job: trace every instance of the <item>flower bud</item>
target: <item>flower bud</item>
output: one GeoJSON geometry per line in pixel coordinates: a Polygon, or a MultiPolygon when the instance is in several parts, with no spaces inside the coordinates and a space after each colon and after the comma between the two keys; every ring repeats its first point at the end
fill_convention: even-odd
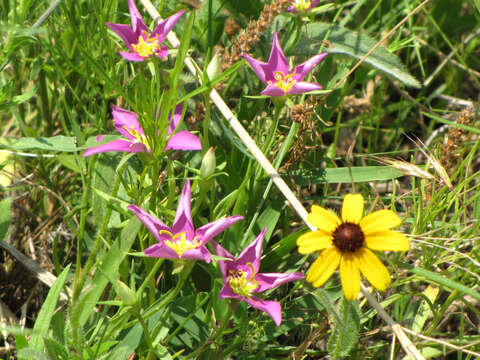
{"type": "Polygon", "coordinates": [[[136,297],[135,292],[130,289],[126,284],[119,280],[118,280],[113,284],[117,294],[125,305],[130,306],[131,306],[135,305],[137,301],[136,297]]]}
{"type": "Polygon", "coordinates": [[[213,147],[210,147],[210,148],[205,154],[202,160],[200,170],[200,175],[203,180],[207,179],[209,177],[214,174],[216,166],[216,158],[213,147]]]}
{"type": "Polygon", "coordinates": [[[208,66],[207,67],[206,73],[210,81],[221,74],[221,61],[218,55],[216,53],[212,58],[208,66]]]}

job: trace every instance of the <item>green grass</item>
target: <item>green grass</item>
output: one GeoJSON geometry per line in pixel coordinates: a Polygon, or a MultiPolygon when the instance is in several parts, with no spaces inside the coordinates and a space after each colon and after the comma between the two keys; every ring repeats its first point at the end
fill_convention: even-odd
{"type": "MultiPolygon", "coordinates": [[[[308,79],[322,84],[327,93],[293,97],[285,105],[257,95],[265,88],[245,61],[208,83],[204,74],[217,46],[229,48],[251,19],[259,16],[263,1],[209,0],[198,2],[153,1],[163,18],[185,8],[186,12],[173,29],[183,44],[165,60],[139,63],[127,62],[118,53],[126,49],[122,41],[104,25],[108,22],[130,24],[127,0],[62,1],[41,25],[33,26],[51,4],[46,1],[0,0],[0,130],[1,166],[6,178],[1,177],[0,241],[19,250],[59,279],[47,286],[39,282],[5,246],[0,247],[0,309],[10,309],[16,318],[7,322],[7,311],[0,312],[0,358],[72,359],[157,358],[313,359],[326,357],[360,359],[403,359],[407,354],[398,340],[392,344],[392,332],[385,319],[363,295],[351,303],[344,301],[338,272],[319,289],[304,281],[289,283],[260,296],[282,303],[283,322],[278,328],[266,314],[243,303],[217,298],[223,284],[216,257],[210,264],[143,257],[143,251],[157,241],[125,206],[135,203],[171,226],[185,179],[192,180],[193,223],[198,227],[224,216],[243,215],[243,219],[214,239],[236,256],[267,226],[260,272],[305,272],[316,257],[299,255],[295,241],[307,228],[207,96],[219,78],[222,97],[308,211],[313,203],[339,211],[344,195],[355,192],[364,194],[366,212],[387,208],[396,211],[403,220],[400,230],[410,235],[411,251],[377,253],[391,274],[392,284],[385,292],[371,291],[393,321],[419,335],[406,334],[426,359],[473,359],[480,355],[479,322],[480,208],[478,119],[474,114],[467,124],[456,121],[469,104],[477,111],[480,80],[477,35],[480,14],[477,1],[430,1],[404,23],[352,74],[340,82],[371,47],[419,5],[422,1],[341,1],[323,9],[307,21],[281,12],[248,53],[256,59],[268,60],[273,32],[277,31],[286,54],[297,65],[324,48],[329,54],[308,79]],[[182,97],[185,101],[185,115],[181,126],[201,137],[203,151],[164,152],[165,138],[153,136],[153,155],[110,153],[82,158],[82,150],[95,144],[97,134],[115,134],[110,106],[116,105],[135,112],[151,135],[166,130],[168,112],[182,97]],[[385,166],[377,157],[404,160],[429,172],[434,179],[417,178],[385,166]],[[216,167],[207,179],[200,174],[202,159],[209,147],[215,147],[216,167]],[[292,120],[292,105],[304,102],[314,110],[298,124],[292,120]],[[419,138],[433,158],[440,161],[449,178],[431,166],[419,146],[409,138],[419,138]],[[183,57],[190,56],[198,63],[203,83],[187,71],[183,57]],[[223,30],[227,17],[239,25],[236,34],[223,30]],[[69,296],[66,302],[60,294],[60,288],[69,296]]],[[[139,1],[135,2],[149,27],[154,23],[139,1]]]]}

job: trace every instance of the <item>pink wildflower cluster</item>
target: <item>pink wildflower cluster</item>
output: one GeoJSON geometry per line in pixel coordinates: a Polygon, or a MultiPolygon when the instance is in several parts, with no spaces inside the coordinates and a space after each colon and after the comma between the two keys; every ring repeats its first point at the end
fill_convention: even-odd
{"type": "MultiPolygon", "coordinates": [[[[187,180],[180,197],[173,224],[169,226],[137,205],[129,205],[128,209],[133,212],[155,238],[158,242],[145,250],[145,256],[178,260],[202,260],[210,264],[211,254],[207,248],[209,242],[218,256],[227,260],[218,260],[224,284],[219,294],[219,298],[231,298],[244,301],[253,307],[266,312],[278,326],[282,318],[280,302],[260,299],[254,295],[277,287],[285,283],[303,279],[304,275],[300,273],[260,273],[260,261],[266,228],[236,258],[213,239],[243,217],[238,215],[226,217],[213,221],[197,228],[194,227],[191,209],[191,182],[187,180]]],[[[254,70],[267,87],[261,94],[272,96],[296,94],[321,89],[321,85],[303,80],[326,55],[322,53],[302,64],[294,67],[290,66],[280,46],[276,32],[268,64],[244,55],[254,70]]],[[[183,10],[158,23],[153,32],[149,31],[133,0],[128,0],[131,21],[131,25],[108,23],[106,25],[123,40],[129,51],[120,53],[124,59],[137,62],[144,61],[151,57],[166,58],[168,54],[168,48],[162,44],[168,33],[183,14],[183,10]]],[[[87,149],[82,156],[87,156],[110,151],[137,153],[142,152],[151,153],[151,145],[139,121],[139,115],[133,112],[114,105],[112,112],[116,130],[124,137],[119,139],[87,149]]],[[[201,140],[189,131],[177,129],[182,117],[183,104],[179,104],[168,118],[169,124],[165,150],[201,150],[201,140]]],[[[99,135],[96,141],[101,141],[104,135],[99,135]]]]}

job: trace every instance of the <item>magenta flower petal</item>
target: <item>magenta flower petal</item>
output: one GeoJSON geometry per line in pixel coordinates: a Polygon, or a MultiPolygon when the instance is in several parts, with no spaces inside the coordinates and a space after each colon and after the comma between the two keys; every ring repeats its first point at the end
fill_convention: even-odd
{"type": "MultiPolygon", "coordinates": [[[[203,226],[197,229],[195,233],[196,236],[200,236],[203,239],[204,243],[207,243],[217,235],[225,230],[232,225],[238,221],[243,219],[243,216],[235,215],[237,216],[232,216],[224,218],[219,219],[203,226]]],[[[234,257],[230,255],[232,258],[234,257]]]]}
{"type": "Polygon", "coordinates": [[[112,107],[112,113],[114,120],[115,129],[128,139],[135,140],[136,138],[129,132],[126,130],[134,130],[140,133],[140,134],[144,135],[143,129],[141,127],[138,121],[138,115],[135,113],[114,105],[112,107]]]}
{"type": "MultiPolygon", "coordinates": [[[[112,151],[121,152],[139,152],[137,148],[132,147],[133,143],[130,141],[118,139],[111,142],[90,148],[84,151],[85,152],[81,155],[85,157],[100,153],[108,152],[112,151]]],[[[141,150],[143,152],[143,145],[141,150]]]]}
{"type": "Polygon", "coordinates": [[[255,276],[255,280],[259,282],[259,287],[254,292],[262,292],[271,289],[273,289],[285,283],[299,280],[304,278],[304,274],[298,272],[296,273],[285,273],[281,274],[275,273],[260,273],[255,276]]]}
{"type": "Polygon", "coordinates": [[[167,246],[163,243],[155,244],[147,248],[144,252],[146,256],[159,258],[174,259],[179,259],[177,252],[168,246],[167,246]]]}
{"type": "Polygon", "coordinates": [[[252,297],[244,300],[253,307],[266,313],[270,316],[277,326],[281,325],[282,317],[281,306],[279,302],[273,301],[262,300],[256,297],[252,297]]]}
{"type": "Polygon", "coordinates": [[[122,39],[127,47],[130,49],[128,50],[134,51],[130,44],[135,44],[138,40],[138,36],[135,32],[131,30],[130,26],[129,26],[125,24],[116,24],[107,22],[106,25],[122,39]]]}
{"type": "Polygon", "coordinates": [[[196,233],[192,221],[190,199],[191,201],[190,186],[190,182],[187,181],[182,192],[177,209],[176,216],[172,228],[167,226],[155,217],[135,205],[131,205],[126,207],[133,212],[154,236],[157,239],[158,243],[146,249],[145,256],[174,259],[186,259],[203,260],[208,263],[211,261],[211,255],[205,245],[208,241],[233,223],[232,219],[238,220],[242,217],[236,216],[228,218],[224,221],[218,220],[199,228],[196,233]]]}
{"type": "Polygon", "coordinates": [[[257,75],[263,83],[267,84],[266,76],[263,67],[267,64],[265,63],[257,60],[244,53],[243,56],[249,63],[252,68],[257,75]]]}
{"type": "MultiPolygon", "coordinates": [[[[210,240],[209,242],[212,246],[216,255],[220,257],[228,258],[234,260],[234,256],[231,254],[214,240],[210,240]]],[[[227,265],[229,263],[233,263],[230,261],[218,261],[219,265],[222,275],[224,283],[227,284],[227,279],[226,274],[228,274],[228,270],[227,265]]],[[[230,287],[225,285],[220,293],[221,294],[224,289],[228,288],[230,289],[230,293],[228,294],[234,294],[230,287]]],[[[228,297],[233,297],[231,296],[225,296],[228,297]]]]}
{"type": "Polygon", "coordinates": [[[175,110],[172,118],[171,114],[169,114],[169,117],[171,117],[171,120],[169,125],[168,134],[169,135],[173,133],[178,125],[181,119],[183,111],[183,103],[179,103],[175,108],[175,110]]]}
{"type": "Polygon", "coordinates": [[[160,236],[159,231],[170,231],[170,228],[162,222],[155,217],[156,216],[151,215],[139,207],[135,205],[130,205],[126,208],[136,213],[135,214],[139,219],[154,236],[160,241],[164,241],[164,236],[160,236]]]}
{"type": "Polygon", "coordinates": [[[121,56],[127,60],[131,61],[140,62],[145,60],[145,58],[141,56],[136,53],[125,52],[121,51],[120,54],[121,56]]]}
{"type": "MultiPolygon", "coordinates": [[[[112,113],[116,130],[124,136],[127,140],[117,140],[113,142],[89,149],[84,152],[83,156],[87,156],[102,152],[113,151],[130,152],[134,153],[139,152],[150,152],[150,145],[146,138],[143,130],[138,121],[138,114],[114,105],[112,108],[112,113]]],[[[178,150],[201,150],[201,143],[198,137],[185,130],[177,133],[171,136],[167,143],[165,150],[173,149],[178,150]]],[[[181,113],[182,105],[178,105],[173,116],[172,123],[177,125],[181,117],[181,113]]]]}
{"type": "Polygon", "coordinates": [[[201,150],[201,142],[199,138],[195,135],[187,131],[183,130],[176,133],[176,134],[172,135],[167,144],[165,150],[173,149],[176,150],[201,150]]]}
{"type": "Polygon", "coordinates": [[[167,58],[168,54],[168,47],[166,46],[162,46],[161,45],[160,50],[156,51],[156,56],[159,58],[163,59],[167,58]]]}
{"type": "Polygon", "coordinates": [[[328,54],[324,52],[314,56],[308,60],[301,64],[296,66],[294,69],[295,69],[293,77],[294,80],[301,81],[312,71],[314,67],[320,63],[327,55],[328,54]]]}
{"type": "Polygon", "coordinates": [[[316,90],[320,90],[324,87],[316,83],[309,82],[305,82],[301,81],[303,82],[298,82],[294,85],[292,87],[288,92],[290,94],[300,94],[316,90]]]}
{"type": "Polygon", "coordinates": [[[259,78],[267,86],[261,93],[262,95],[275,96],[284,96],[288,94],[300,94],[314,90],[321,89],[321,85],[313,83],[301,82],[312,70],[315,66],[325,58],[326,53],[319,54],[299,65],[295,67],[291,68],[281,48],[277,33],[274,33],[274,36],[271,51],[268,62],[266,63],[260,61],[252,58],[246,54],[243,55],[259,78]]]}
{"type": "Polygon", "coordinates": [[[188,179],[185,184],[178,204],[175,218],[173,224],[172,229],[174,233],[178,233],[186,230],[188,238],[192,238],[195,236],[193,223],[191,211],[191,191],[190,182],[188,179]]]}
{"type": "Polygon", "coordinates": [[[139,34],[143,31],[148,32],[148,28],[144,22],[142,17],[135,4],[133,0],[128,0],[128,3],[131,20],[132,30],[138,34],[139,34]]]}
{"type": "Polygon", "coordinates": [[[153,33],[150,33],[144,21],[133,0],[128,0],[131,23],[131,29],[128,25],[108,23],[107,24],[113,31],[123,39],[130,52],[121,52],[122,57],[130,61],[143,61],[154,55],[160,58],[166,58],[168,54],[168,48],[161,45],[167,34],[173,27],[183,13],[184,9],[166,19],[157,25],[153,33]]]}
{"type": "Polygon", "coordinates": [[[241,253],[236,260],[236,264],[243,265],[252,264],[254,269],[255,273],[258,273],[260,265],[260,261],[262,250],[264,237],[266,232],[266,228],[264,228],[254,241],[247,246],[241,253]]]}
{"type": "Polygon", "coordinates": [[[305,277],[300,273],[289,274],[277,273],[258,273],[259,269],[263,242],[266,231],[265,227],[254,241],[246,247],[236,259],[224,248],[214,241],[210,241],[214,249],[217,256],[227,258],[233,260],[220,260],[218,261],[224,283],[224,285],[219,293],[219,298],[232,298],[244,301],[256,308],[267,313],[274,321],[278,326],[281,322],[282,317],[280,304],[275,301],[268,301],[257,298],[252,294],[275,288],[287,282],[299,280],[305,277]]]}
{"type": "Polygon", "coordinates": [[[286,95],[285,91],[281,89],[281,88],[274,84],[268,84],[265,89],[261,92],[262,95],[273,96],[282,96],[286,95]]]}
{"type": "Polygon", "coordinates": [[[245,297],[240,295],[236,294],[229,285],[224,285],[226,286],[223,286],[219,293],[219,298],[231,298],[236,299],[241,301],[245,301],[245,297]]]}
{"type": "MultiPolygon", "coordinates": [[[[279,41],[277,32],[275,32],[273,37],[273,41],[271,51],[268,62],[268,66],[265,66],[265,70],[267,68],[269,69],[266,80],[274,81],[275,80],[273,75],[276,71],[280,71],[286,74],[289,72],[290,66],[288,61],[284,54],[279,41]]],[[[267,73],[267,70],[264,71],[267,73]]]]}
{"type": "Polygon", "coordinates": [[[153,37],[158,35],[158,39],[159,43],[163,41],[165,38],[168,32],[170,32],[173,27],[183,14],[186,10],[181,10],[176,13],[160,22],[156,27],[152,33],[153,37]]]}

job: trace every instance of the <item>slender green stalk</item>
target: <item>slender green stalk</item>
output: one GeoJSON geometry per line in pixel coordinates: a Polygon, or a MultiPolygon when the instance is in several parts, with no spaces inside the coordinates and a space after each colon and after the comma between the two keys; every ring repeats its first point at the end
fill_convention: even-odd
{"type": "Polygon", "coordinates": [[[134,309],[134,313],[136,317],[143,329],[146,341],[149,349],[147,357],[147,360],[154,359],[154,354],[155,350],[153,344],[152,338],[148,329],[148,327],[145,322],[138,308],[135,305],[134,309]]]}
{"type": "MultiPolygon", "coordinates": [[[[111,206],[107,206],[104,219],[100,229],[97,234],[95,242],[91,250],[88,258],[84,268],[80,273],[79,277],[76,277],[76,281],[74,285],[73,299],[75,300],[79,298],[78,297],[85,283],[86,279],[92,268],[95,262],[103,240],[103,236],[107,229],[113,209],[111,206]]],[[[121,177],[124,169],[126,165],[126,163],[119,168],[113,187],[111,195],[113,197],[117,196],[118,191],[121,181],[121,177]]]]}
{"type": "Polygon", "coordinates": [[[209,136],[209,128],[211,112],[211,105],[210,103],[208,94],[205,94],[204,96],[205,102],[204,100],[205,106],[205,116],[203,120],[203,134],[202,153],[203,155],[207,152],[210,147],[209,136]]]}
{"type": "Polygon", "coordinates": [[[204,352],[210,344],[215,343],[222,336],[225,329],[229,323],[231,318],[233,314],[234,309],[238,303],[233,303],[229,306],[227,314],[223,318],[220,324],[204,343],[201,347],[187,356],[186,359],[196,358],[204,352]]]}
{"type": "MultiPolygon", "coordinates": [[[[77,236],[77,248],[76,259],[75,280],[79,279],[81,274],[82,268],[83,247],[82,243],[84,238],[86,221],[86,217],[89,209],[88,204],[92,188],[91,185],[92,178],[92,174],[96,160],[97,156],[91,156],[88,162],[86,178],[82,176],[83,187],[82,187],[84,191],[81,204],[80,223],[79,230],[77,236]]],[[[79,288],[78,293],[74,292],[74,299],[77,299],[79,294],[79,288]]],[[[74,284],[74,290],[77,287],[74,284]]]]}

